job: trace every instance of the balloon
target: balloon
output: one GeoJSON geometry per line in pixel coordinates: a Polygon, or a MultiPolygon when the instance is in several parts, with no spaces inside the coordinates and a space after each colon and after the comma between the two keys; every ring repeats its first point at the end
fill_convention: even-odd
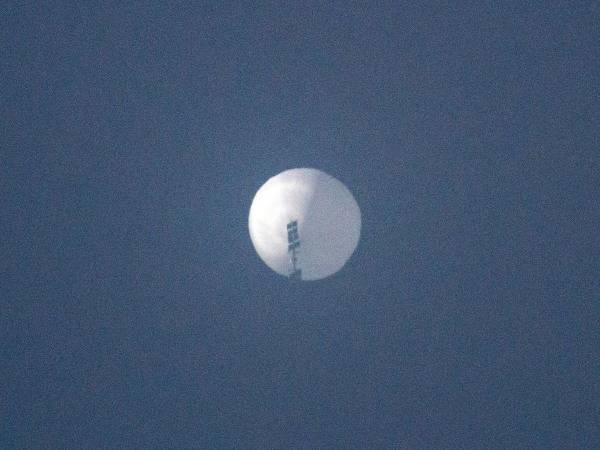
{"type": "Polygon", "coordinates": [[[361,217],[360,209],[351,193],[340,181],[321,171],[309,168],[300,168],[287,170],[269,179],[256,193],[249,212],[249,230],[252,242],[260,258],[273,270],[282,275],[304,280],[315,280],[325,278],[339,271],[351,256],[357,246],[360,235],[361,217]]]}

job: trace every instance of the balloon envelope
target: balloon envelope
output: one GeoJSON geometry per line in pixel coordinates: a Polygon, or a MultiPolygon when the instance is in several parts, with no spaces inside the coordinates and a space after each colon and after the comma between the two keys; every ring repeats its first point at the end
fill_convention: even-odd
{"type": "Polygon", "coordinates": [[[254,246],[261,259],[273,270],[281,275],[290,276],[294,271],[294,266],[301,271],[301,280],[314,280],[327,277],[340,270],[355,250],[360,236],[361,222],[360,210],[350,191],[338,180],[319,170],[307,168],[300,168],[285,171],[269,179],[257,192],[251,206],[249,216],[249,231],[254,246]],[[297,221],[297,239],[300,243],[294,250],[290,249],[290,236],[287,225],[297,221]]]}

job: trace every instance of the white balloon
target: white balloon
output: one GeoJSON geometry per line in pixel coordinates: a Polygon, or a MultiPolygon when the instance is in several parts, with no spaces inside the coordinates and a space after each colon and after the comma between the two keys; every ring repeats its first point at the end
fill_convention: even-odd
{"type": "Polygon", "coordinates": [[[251,206],[249,216],[249,231],[254,246],[261,259],[274,271],[285,276],[290,276],[294,271],[294,267],[301,270],[301,280],[314,280],[327,277],[340,270],[353,253],[359,241],[361,225],[361,213],[356,201],[348,189],[338,180],[319,170],[307,168],[300,168],[285,171],[269,179],[257,192],[251,206]],[[288,224],[296,220],[300,245],[296,250],[289,250],[288,224]],[[296,251],[296,263],[291,262],[296,251]]]}

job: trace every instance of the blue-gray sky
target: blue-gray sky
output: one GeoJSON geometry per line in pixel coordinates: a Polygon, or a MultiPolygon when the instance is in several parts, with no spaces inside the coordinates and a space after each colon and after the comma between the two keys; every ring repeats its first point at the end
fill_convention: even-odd
{"type": "Polygon", "coordinates": [[[599,445],[600,310],[599,249],[600,11],[596,2],[540,2],[243,2],[9,2],[0,8],[0,229],[1,233],[0,308],[0,448],[450,448],[591,448],[599,445]],[[341,273],[320,282],[293,284],[270,271],[257,256],[248,237],[247,215],[254,192],[271,176],[292,167],[316,167],[347,184],[362,208],[363,228],[358,250],[341,273]]]}

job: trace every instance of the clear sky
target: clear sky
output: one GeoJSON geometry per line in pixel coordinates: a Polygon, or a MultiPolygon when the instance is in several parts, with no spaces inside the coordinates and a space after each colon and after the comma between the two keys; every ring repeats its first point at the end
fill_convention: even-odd
{"type": "Polygon", "coordinates": [[[0,448],[15,448],[306,448],[409,449],[432,448],[594,448],[600,443],[600,268],[600,130],[600,8],[594,2],[165,2],[9,2],[0,7],[0,448]],[[247,216],[254,193],[269,177],[292,167],[316,167],[339,179],[352,191],[362,211],[362,237],[354,256],[340,273],[322,281],[293,284],[269,270],[256,255],[248,235],[247,216]]]}

